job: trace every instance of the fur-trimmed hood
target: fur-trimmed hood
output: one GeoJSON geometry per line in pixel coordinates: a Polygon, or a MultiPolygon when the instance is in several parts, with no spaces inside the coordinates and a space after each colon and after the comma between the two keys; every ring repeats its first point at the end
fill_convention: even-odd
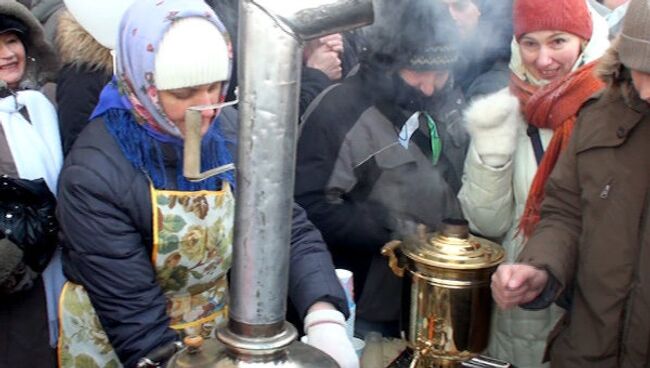
{"type": "Polygon", "coordinates": [[[0,2],[0,13],[17,19],[23,23],[28,29],[28,36],[25,40],[27,52],[27,68],[21,84],[21,88],[35,88],[49,81],[54,81],[60,65],[53,49],[50,44],[46,41],[43,29],[41,25],[28,9],[17,1],[6,1],[4,0],[0,2]]]}
{"type": "Polygon", "coordinates": [[[625,67],[621,62],[617,46],[618,46],[618,41],[617,39],[600,59],[596,72],[599,78],[605,82],[609,86],[617,85],[626,80],[631,81],[630,77],[625,78],[624,73],[625,67]]]}
{"type": "Polygon", "coordinates": [[[101,70],[110,75],[113,71],[113,59],[109,49],[103,46],[97,41],[77,22],[69,11],[65,10],[60,14],[57,30],[56,42],[61,59],[64,64],[79,65],[84,64],[92,70],[101,70]]]}
{"type": "Polygon", "coordinates": [[[630,70],[621,62],[617,46],[618,46],[618,40],[615,40],[607,51],[600,59],[596,71],[596,73],[600,79],[606,83],[609,88],[615,88],[620,89],[621,93],[626,101],[628,103],[639,98],[637,93],[633,86],[630,70]]]}

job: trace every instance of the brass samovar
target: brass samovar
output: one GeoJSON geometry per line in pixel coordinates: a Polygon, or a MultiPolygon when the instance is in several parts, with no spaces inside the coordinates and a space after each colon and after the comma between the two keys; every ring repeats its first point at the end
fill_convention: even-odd
{"type": "Polygon", "coordinates": [[[454,367],[476,356],[487,347],[492,303],[490,288],[491,275],[504,258],[504,252],[501,246],[487,240],[470,235],[466,220],[445,220],[439,232],[430,234],[421,229],[416,235],[403,241],[393,241],[383,247],[382,254],[389,257],[389,264],[396,275],[404,277],[410,289],[403,301],[403,321],[408,328],[407,343],[415,352],[412,367],[426,368],[437,367],[454,367]]]}

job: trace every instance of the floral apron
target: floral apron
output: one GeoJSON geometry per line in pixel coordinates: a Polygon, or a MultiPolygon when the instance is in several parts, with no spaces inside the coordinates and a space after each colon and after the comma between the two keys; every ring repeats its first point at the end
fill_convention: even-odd
{"type": "MultiPolygon", "coordinates": [[[[231,264],[234,211],[234,199],[229,184],[225,183],[221,191],[200,191],[192,192],[151,190],[153,214],[153,242],[152,263],[156,271],[157,279],[167,299],[167,312],[171,320],[171,328],[187,334],[198,333],[204,324],[218,326],[225,323],[227,310],[227,283],[226,274],[231,264]]],[[[59,367],[64,368],[83,367],[112,368],[121,367],[119,359],[113,350],[85,291],[82,286],[69,282],[65,286],[60,299],[59,367]]]]}

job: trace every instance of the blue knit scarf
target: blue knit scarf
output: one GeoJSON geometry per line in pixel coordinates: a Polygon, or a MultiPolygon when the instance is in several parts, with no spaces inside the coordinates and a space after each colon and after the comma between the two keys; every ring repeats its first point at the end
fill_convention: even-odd
{"type": "MultiPolygon", "coordinates": [[[[156,189],[174,189],[186,191],[205,190],[216,190],[220,188],[222,180],[228,181],[234,188],[235,179],[233,170],[196,182],[187,180],[182,173],[183,143],[182,139],[159,133],[145,124],[139,124],[136,120],[128,100],[118,92],[117,84],[114,79],[102,91],[99,102],[91,118],[102,117],[109,132],[115,139],[126,158],[133,166],[146,174],[156,189]],[[175,183],[168,182],[167,167],[163,155],[163,146],[168,144],[174,147],[176,155],[176,177],[175,183]]],[[[228,164],[233,162],[231,154],[226,145],[227,141],[221,131],[218,116],[213,122],[203,138],[201,146],[201,165],[202,171],[228,164]]]]}

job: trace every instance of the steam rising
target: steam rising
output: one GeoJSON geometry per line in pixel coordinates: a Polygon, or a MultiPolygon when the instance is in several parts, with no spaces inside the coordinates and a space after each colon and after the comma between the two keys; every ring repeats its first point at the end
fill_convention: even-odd
{"type": "MultiPolygon", "coordinates": [[[[364,47],[361,53],[361,62],[378,63],[393,69],[404,61],[414,50],[432,46],[446,45],[455,46],[460,56],[459,62],[453,66],[453,75],[457,85],[465,88],[464,83],[469,83],[492,67],[497,61],[501,61],[507,66],[510,55],[510,43],[512,36],[512,0],[471,0],[479,9],[481,14],[477,27],[463,38],[461,33],[450,13],[446,3],[440,0],[375,0],[375,23],[359,31],[364,47]]],[[[432,175],[427,182],[417,182],[405,179],[399,190],[383,194],[386,203],[398,204],[403,203],[402,208],[391,208],[397,231],[403,235],[414,233],[416,222],[423,222],[430,226],[438,225],[430,222],[437,214],[442,217],[462,217],[454,193],[446,192],[440,177],[435,178],[447,170],[450,177],[456,176],[450,171],[459,168],[444,167],[444,162],[436,174],[432,175]],[[393,198],[398,192],[401,198],[393,198]]],[[[508,72],[506,67],[503,80],[496,90],[507,85],[508,72]]],[[[445,98],[439,95],[434,95],[434,99],[445,98]]],[[[446,141],[443,145],[453,143],[446,141]]]]}
{"type": "Polygon", "coordinates": [[[404,1],[386,0],[375,0],[375,21],[373,25],[364,28],[359,32],[364,40],[365,49],[364,56],[399,59],[410,54],[415,50],[437,45],[457,45],[459,40],[459,33],[443,3],[438,0],[408,0],[404,1]]]}

